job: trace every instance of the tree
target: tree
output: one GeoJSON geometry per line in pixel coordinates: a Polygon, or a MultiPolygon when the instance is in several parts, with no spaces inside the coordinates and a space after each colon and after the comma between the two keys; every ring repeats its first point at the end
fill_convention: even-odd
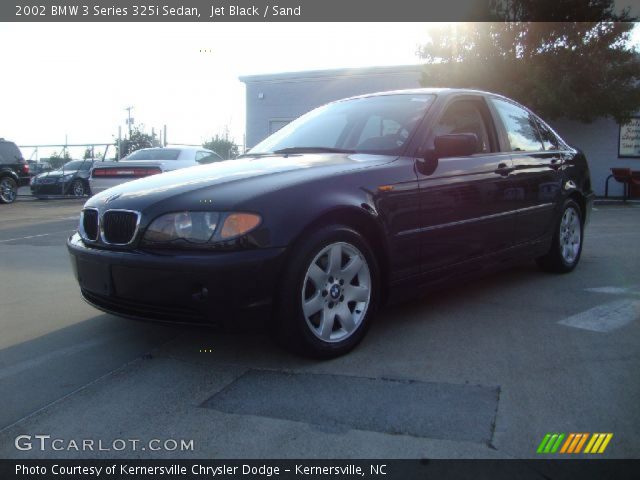
{"type": "Polygon", "coordinates": [[[118,143],[116,139],[115,143],[116,153],[116,158],[120,159],[133,152],[143,148],[159,147],[160,143],[155,134],[148,134],[143,131],[143,126],[137,126],[133,127],[129,137],[121,140],[120,145],[120,152],[118,149],[118,143]]]}
{"type": "Polygon", "coordinates": [[[87,147],[83,155],[83,159],[91,159],[102,158],[103,154],[99,151],[95,151],[93,147],[87,147]]]}
{"type": "Polygon", "coordinates": [[[482,89],[502,94],[523,103],[545,118],[568,118],[589,122],[600,116],[611,116],[620,122],[625,121],[640,108],[640,54],[629,42],[630,33],[634,26],[627,10],[615,13],[613,0],[523,0],[495,1],[490,3],[493,18],[507,21],[444,26],[434,29],[429,42],[419,47],[418,55],[426,61],[422,81],[423,86],[444,86],[482,89]],[[566,22],[571,18],[581,18],[589,21],[577,22],[566,22]],[[536,19],[557,20],[553,22],[535,22],[536,19]]]}
{"type": "Polygon", "coordinates": [[[203,142],[203,147],[207,149],[212,150],[217,153],[225,159],[229,159],[236,158],[239,154],[239,150],[234,141],[228,138],[228,131],[223,134],[217,134],[209,140],[203,142]]]}

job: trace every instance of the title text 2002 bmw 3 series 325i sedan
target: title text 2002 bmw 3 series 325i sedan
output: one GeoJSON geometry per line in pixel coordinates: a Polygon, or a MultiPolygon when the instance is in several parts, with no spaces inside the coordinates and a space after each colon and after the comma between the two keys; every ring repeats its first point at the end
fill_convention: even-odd
{"type": "Polygon", "coordinates": [[[582,153],[566,144],[550,127],[530,111],[505,97],[471,90],[425,89],[368,95],[335,102],[311,111],[261,142],[240,159],[191,168],[141,179],[109,189],[88,200],[82,212],[79,229],[67,242],[83,297],[96,308],[126,317],[201,324],[238,322],[250,311],[263,318],[277,339],[298,352],[324,358],[346,353],[363,338],[379,305],[431,284],[486,270],[525,257],[535,258],[544,270],[569,273],[578,263],[593,196],[586,159],[582,153]]]}

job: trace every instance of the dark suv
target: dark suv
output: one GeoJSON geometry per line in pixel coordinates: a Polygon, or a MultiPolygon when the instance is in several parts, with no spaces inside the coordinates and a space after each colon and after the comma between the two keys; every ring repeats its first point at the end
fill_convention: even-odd
{"type": "Polygon", "coordinates": [[[30,180],[29,171],[29,166],[23,157],[19,149],[15,143],[0,138],[0,203],[13,203],[17,197],[18,188],[29,185],[30,180]]]}

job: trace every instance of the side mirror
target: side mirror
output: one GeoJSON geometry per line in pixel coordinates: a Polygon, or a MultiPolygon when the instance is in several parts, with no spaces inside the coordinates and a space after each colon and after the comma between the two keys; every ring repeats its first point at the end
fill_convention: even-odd
{"type": "Polygon", "coordinates": [[[479,151],[479,141],[477,135],[473,133],[461,133],[459,134],[450,134],[438,136],[434,139],[435,154],[437,158],[456,157],[460,157],[469,156],[479,151]]]}

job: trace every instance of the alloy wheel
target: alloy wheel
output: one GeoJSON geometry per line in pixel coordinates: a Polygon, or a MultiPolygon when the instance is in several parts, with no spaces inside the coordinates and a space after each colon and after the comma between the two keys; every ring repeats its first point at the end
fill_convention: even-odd
{"type": "Polygon", "coordinates": [[[574,207],[568,207],[563,214],[560,224],[560,230],[559,235],[561,255],[566,263],[570,265],[575,261],[580,251],[581,239],[581,226],[579,214],[577,212],[574,207]]]}
{"type": "Polygon", "coordinates": [[[11,177],[5,177],[0,180],[0,199],[5,203],[12,203],[16,199],[17,195],[17,184],[11,177]]]}
{"type": "Polygon", "coordinates": [[[303,314],[307,324],[314,335],[325,342],[340,342],[351,336],[361,325],[371,301],[371,274],[366,258],[360,250],[353,245],[345,242],[337,242],[326,246],[317,254],[307,268],[303,284],[301,296],[303,314]]]}
{"type": "Polygon", "coordinates": [[[72,186],[72,191],[73,195],[77,197],[81,197],[84,196],[85,191],[84,184],[79,180],[75,180],[72,186]]]}

